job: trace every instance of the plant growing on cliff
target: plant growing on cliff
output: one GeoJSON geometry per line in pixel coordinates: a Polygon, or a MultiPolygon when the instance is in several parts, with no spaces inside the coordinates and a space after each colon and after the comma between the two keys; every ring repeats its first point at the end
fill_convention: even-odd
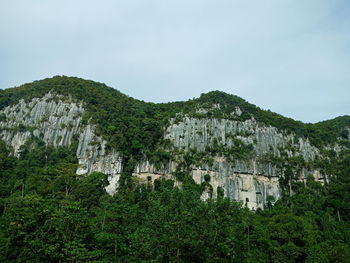
{"type": "MultiPolygon", "coordinates": [[[[74,149],[48,147],[38,141],[36,147],[23,152],[20,159],[11,156],[5,144],[0,141],[0,259],[4,262],[48,261],[53,262],[140,262],[144,261],[169,262],[313,262],[346,262],[349,256],[350,220],[349,201],[350,203],[349,161],[347,157],[340,162],[337,176],[325,188],[310,178],[306,185],[295,188],[292,196],[285,196],[268,209],[252,212],[233,201],[223,197],[223,189],[217,188],[218,200],[201,201],[200,197],[203,189],[209,185],[210,175],[204,175],[204,183],[202,187],[194,184],[193,180],[185,170],[179,170],[183,175],[181,188],[174,186],[174,182],[169,180],[155,180],[154,191],[145,186],[132,184],[110,197],[104,190],[107,176],[97,172],[87,177],[72,176],[70,167],[76,164],[74,149]]],[[[126,171],[131,172],[134,165],[131,159],[126,171]]],[[[126,175],[121,182],[129,179],[126,175]]]]}

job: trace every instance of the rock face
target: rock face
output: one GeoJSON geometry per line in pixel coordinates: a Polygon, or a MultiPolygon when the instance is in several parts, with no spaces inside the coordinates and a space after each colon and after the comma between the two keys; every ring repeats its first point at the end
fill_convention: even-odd
{"type": "Polygon", "coordinates": [[[90,125],[88,125],[82,129],[79,136],[79,140],[77,152],[77,156],[79,163],[79,167],[76,174],[89,174],[95,171],[101,172],[109,176],[109,185],[106,189],[109,194],[114,194],[118,186],[118,182],[120,174],[122,171],[122,158],[114,151],[107,153],[106,150],[106,146],[107,142],[100,137],[95,135],[94,128],[90,125]]]}
{"type": "Polygon", "coordinates": [[[6,121],[0,122],[1,131],[0,133],[1,139],[13,148],[14,154],[18,154],[21,146],[32,136],[40,137],[46,144],[57,146],[69,146],[72,142],[73,135],[78,133],[79,125],[84,111],[81,104],[74,103],[70,101],[65,102],[61,101],[62,97],[49,93],[42,98],[35,98],[29,102],[22,100],[16,105],[7,107],[0,112],[6,116],[6,121]],[[57,98],[60,102],[55,102],[57,98]]]}
{"type": "MultiPolygon", "coordinates": [[[[185,153],[192,151],[200,153],[207,153],[209,148],[220,145],[227,150],[243,147],[247,147],[247,156],[231,158],[225,154],[212,156],[208,153],[207,158],[210,162],[202,161],[189,167],[191,176],[197,184],[204,183],[206,175],[210,176],[210,189],[203,193],[203,199],[217,196],[221,190],[224,195],[232,199],[240,201],[250,209],[264,208],[267,199],[278,200],[281,195],[279,180],[284,174],[284,170],[274,164],[270,159],[283,156],[292,157],[301,157],[306,163],[321,157],[319,149],[311,145],[309,141],[257,122],[253,118],[243,121],[210,118],[192,118],[188,116],[182,116],[170,121],[169,126],[165,128],[164,138],[170,142],[171,146],[168,151],[174,150],[178,153],[173,159],[159,167],[145,159],[135,167],[134,176],[143,182],[151,183],[156,179],[163,177],[176,180],[174,174],[179,167],[185,153]]],[[[69,146],[76,140],[78,146],[76,153],[79,164],[77,174],[89,174],[96,171],[108,174],[110,184],[106,189],[111,194],[115,193],[122,170],[123,158],[115,151],[106,151],[107,142],[101,137],[96,135],[96,128],[90,123],[82,126],[82,119],[85,111],[83,102],[78,102],[68,97],[49,93],[41,98],[35,98],[28,102],[21,100],[18,104],[7,107],[0,111],[0,115],[5,116],[0,123],[0,138],[13,148],[13,154],[18,156],[21,148],[31,137],[37,137],[43,140],[47,145],[60,146],[69,146]]],[[[326,176],[321,174],[318,170],[308,170],[302,167],[298,170],[297,179],[302,181],[306,179],[308,175],[312,175],[319,181],[325,180],[326,176]]],[[[240,115],[242,111],[238,107],[232,114],[240,115]]]]}
{"type": "Polygon", "coordinates": [[[297,149],[297,155],[301,155],[306,160],[314,160],[316,156],[319,156],[319,150],[315,147],[311,146],[308,140],[296,139],[292,134],[286,135],[278,131],[275,127],[262,125],[256,122],[254,118],[244,121],[236,121],[224,119],[199,119],[184,117],[182,122],[177,123],[173,120],[170,126],[167,128],[165,137],[173,142],[175,147],[185,149],[195,148],[200,151],[205,151],[205,148],[213,144],[214,140],[217,140],[229,147],[234,146],[233,137],[243,141],[246,144],[252,144],[256,154],[261,156],[265,154],[270,153],[278,157],[281,155],[281,151],[287,151],[288,156],[293,156],[293,152],[286,147],[289,145],[297,149]]]}
{"type": "Polygon", "coordinates": [[[47,145],[60,146],[70,146],[74,139],[78,139],[77,157],[80,167],[77,171],[78,174],[88,174],[96,171],[104,173],[109,175],[110,186],[106,189],[111,193],[115,192],[122,167],[122,160],[117,153],[113,152],[106,154],[106,141],[94,134],[94,127],[90,125],[82,126],[81,122],[84,111],[83,102],[76,102],[69,98],[50,93],[41,98],[35,98],[29,102],[21,100],[18,104],[4,108],[0,113],[6,116],[6,121],[0,122],[0,139],[4,141],[7,145],[11,146],[15,155],[19,155],[21,146],[25,144],[31,136],[41,138],[47,145]]]}
{"type": "MultiPolygon", "coordinates": [[[[246,145],[253,145],[253,150],[250,159],[237,160],[230,162],[225,158],[215,158],[212,167],[205,165],[201,167],[195,167],[192,172],[195,181],[199,183],[203,182],[205,173],[211,175],[211,184],[213,187],[213,193],[216,197],[218,187],[223,188],[225,196],[229,197],[235,200],[240,200],[250,208],[262,208],[265,206],[267,197],[270,196],[275,200],[279,199],[281,194],[279,184],[279,178],[283,175],[283,171],[279,168],[272,164],[260,161],[261,157],[268,154],[274,157],[281,157],[282,152],[289,157],[296,156],[302,156],[305,161],[313,161],[319,154],[319,150],[315,147],[311,146],[308,140],[297,139],[291,134],[284,134],[280,132],[274,127],[262,125],[256,122],[253,118],[245,121],[236,121],[224,119],[197,119],[185,117],[180,123],[173,123],[168,127],[165,137],[173,142],[174,147],[187,150],[193,148],[204,152],[206,148],[212,146],[215,140],[228,147],[234,147],[235,141],[240,140],[246,145]]],[[[301,177],[311,173],[317,179],[323,179],[323,176],[317,171],[304,171],[299,176],[301,177]]]]}
{"type": "MultiPolygon", "coordinates": [[[[252,156],[248,159],[231,161],[224,157],[214,157],[211,166],[207,163],[196,166],[191,166],[191,174],[196,183],[203,183],[205,174],[210,174],[210,184],[213,190],[212,195],[215,199],[218,193],[218,189],[222,189],[225,196],[235,200],[242,201],[244,205],[252,209],[265,208],[268,197],[273,200],[278,200],[281,196],[281,189],[279,183],[279,179],[283,174],[283,170],[268,162],[261,161],[262,157],[268,154],[274,157],[280,157],[282,153],[289,157],[300,156],[306,161],[311,161],[320,155],[319,150],[310,144],[308,140],[301,139],[297,139],[291,134],[284,134],[280,132],[274,127],[261,125],[252,118],[243,122],[224,119],[197,119],[188,117],[184,117],[179,123],[172,120],[165,133],[165,139],[170,140],[176,150],[181,150],[185,152],[191,149],[195,149],[200,152],[205,152],[207,148],[212,146],[215,142],[219,142],[228,148],[235,147],[235,143],[238,139],[246,145],[253,145],[252,156]]],[[[134,175],[148,174],[153,179],[152,174],[156,177],[160,174],[165,175],[168,177],[176,171],[177,166],[176,162],[171,161],[160,169],[155,168],[155,166],[146,161],[138,166],[134,175]]],[[[325,177],[317,170],[309,171],[303,168],[298,175],[298,179],[302,181],[306,180],[308,175],[312,175],[316,180],[323,181],[325,177]]],[[[209,197],[204,195],[203,199],[209,197]]]]}

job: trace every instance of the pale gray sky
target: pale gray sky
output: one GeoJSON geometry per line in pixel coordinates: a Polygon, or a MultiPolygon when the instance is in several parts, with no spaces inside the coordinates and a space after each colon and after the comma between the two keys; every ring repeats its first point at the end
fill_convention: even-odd
{"type": "Polygon", "coordinates": [[[212,90],[218,90],[237,95],[263,108],[306,122],[315,122],[350,113],[350,0],[200,0],[124,0],[70,0],[0,0],[0,88],[6,88],[56,75],[75,76],[102,82],[132,97],[153,102],[164,102],[189,99],[212,90]]]}

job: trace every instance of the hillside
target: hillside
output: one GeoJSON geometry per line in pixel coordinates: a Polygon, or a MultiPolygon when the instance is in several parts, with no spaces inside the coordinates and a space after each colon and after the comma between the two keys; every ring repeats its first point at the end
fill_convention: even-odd
{"type": "Polygon", "coordinates": [[[38,81],[15,88],[2,91],[0,99],[2,138],[13,150],[14,155],[18,155],[21,147],[27,144],[31,138],[42,140],[45,145],[64,146],[77,145],[78,174],[89,174],[95,170],[109,175],[110,184],[107,189],[110,193],[114,193],[120,183],[124,183],[125,178],[119,179],[122,174],[131,174],[142,179],[149,178],[152,182],[160,177],[172,178],[180,182],[187,173],[199,184],[205,182],[204,178],[207,173],[211,177],[210,191],[203,196],[217,197],[218,190],[224,192],[225,196],[246,202],[249,208],[265,207],[268,195],[279,200],[284,189],[292,190],[294,183],[305,181],[311,176],[324,184],[332,176],[333,158],[338,157],[347,148],[349,140],[350,117],[346,116],[316,124],[305,124],[259,108],[236,96],[217,91],[210,92],[188,102],[178,102],[158,104],[148,103],[131,98],[103,84],[77,78],[57,76],[53,78],[38,81]]]}
{"type": "MultiPolygon", "coordinates": [[[[111,115],[120,113],[121,117],[147,118],[161,120],[165,121],[174,116],[178,112],[195,114],[196,107],[210,108],[213,104],[220,104],[221,109],[212,113],[216,114],[215,117],[226,118],[238,107],[243,111],[243,115],[238,119],[243,120],[249,119],[252,115],[258,121],[278,128],[283,129],[297,133],[299,136],[308,137],[316,144],[318,139],[326,139],[326,142],[332,142],[343,133],[344,127],[348,127],[350,123],[350,116],[345,116],[315,124],[305,124],[269,111],[265,111],[255,106],[236,96],[218,91],[213,91],[206,94],[202,94],[199,98],[185,102],[179,102],[156,104],[143,102],[129,97],[112,88],[108,87],[104,84],[72,77],[58,76],[46,79],[23,85],[19,87],[3,90],[0,93],[0,109],[16,103],[21,99],[28,100],[38,97],[42,97],[46,94],[51,91],[64,96],[70,95],[79,102],[83,100],[90,114],[97,113],[103,113],[111,115]],[[328,130],[330,126],[334,127],[332,131],[328,130]],[[316,136],[323,136],[319,134],[325,134],[324,138],[316,136]]],[[[107,137],[109,132],[105,131],[107,137]]],[[[211,117],[210,112],[207,116],[211,117]]],[[[103,123],[99,123],[103,127],[103,123]]]]}
{"type": "MultiPolygon", "coordinates": [[[[308,262],[347,262],[340,259],[349,252],[349,187],[350,115],[314,124],[306,124],[257,107],[236,96],[218,91],[209,92],[189,101],[155,104],[137,100],[103,84],[74,77],[57,76],[16,87],[0,91],[0,172],[2,225],[0,236],[1,257],[10,262],[25,262],[31,254],[27,247],[34,251],[40,248],[55,262],[68,258],[67,262],[112,262],[125,262],[132,258],[135,262],[155,260],[161,262],[308,262]],[[157,249],[159,237],[163,243],[157,249]],[[49,233],[57,234],[56,238],[50,237],[49,233]],[[61,227],[67,223],[67,230],[61,227]],[[17,248],[25,249],[19,253],[17,248]]],[[[39,262],[45,259],[38,257],[35,261],[39,262]]]]}

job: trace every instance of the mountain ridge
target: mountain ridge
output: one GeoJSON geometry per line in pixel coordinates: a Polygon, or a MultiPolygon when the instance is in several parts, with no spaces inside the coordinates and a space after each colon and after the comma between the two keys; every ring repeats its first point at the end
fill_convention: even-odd
{"type": "MultiPolygon", "coordinates": [[[[179,101],[163,103],[144,102],[143,100],[135,99],[121,92],[102,83],[75,77],[55,76],[54,77],[27,83],[17,87],[5,89],[0,91],[0,109],[19,101],[19,99],[30,99],[36,96],[42,97],[46,93],[52,90],[62,95],[70,95],[79,100],[83,100],[88,105],[101,104],[101,101],[119,97],[119,100],[123,100],[123,103],[130,103],[134,106],[139,106],[140,104],[157,107],[159,111],[168,111],[172,107],[178,112],[186,112],[195,110],[196,105],[200,105],[209,107],[213,104],[217,103],[226,106],[219,111],[227,111],[229,114],[236,106],[240,107],[254,116],[257,120],[274,126],[283,129],[290,129],[300,135],[307,137],[312,137],[315,133],[314,129],[319,128],[324,135],[329,131],[333,132],[329,138],[330,142],[343,132],[342,127],[350,125],[350,115],[339,116],[335,118],[315,123],[304,123],[271,111],[262,109],[235,95],[230,94],[217,90],[206,93],[202,93],[199,97],[185,101],[179,101]],[[92,95],[87,99],[87,94],[92,95]],[[333,125],[332,129],[328,128],[333,125]]],[[[244,119],[247,119],[251,116],[245,116],[244,119]]],[[[174,111],[170,114],[174,117],[174,111]]],[[[96,109],[91,110],[96,112],[96,109]]]]}
{"type": "Polygon", "coordinates": [[[203,94],[198,98],[187,101],[162,104],[146,103],[132,98],[102,84],[75,78],[55,77],[0,92],[0,258],[5,262],[185,262],[346,262],[349,257],[350,187],[350,128],[348,115],[310,126],[261,109],[236,96],[216,91],[203,94]]]}
{"type": "Polygon", "coordinates": [[[250,200],[247,206],[251,208],[264,208],[269,195],[279,200],[283,191],[291,192],[299,182],[305,182],[310,176],[322,183],[327,183],[334,173],[335,159],[340,157],[349,148],[350,118],[347,116],[316,124],[305,124],[272,112],[263,110],[239,97],[219,91],[212,91],[189,101],[155,104],[134,99],[104,84],[73,77],[58,76],[26,84],[16,88],[0,91],[0,139],[5,141],[15,155],[20,156],[23,147],[32,148],[38,145],[69,146],[74,145],[78,164],[77,174],[90,174],[95,171],[102,172],[109,176],[109,185],[106,189],[112,194],[119,188],[132,178],[144,181],[148,178],[153,182],[163,177],[182,182],[188,177],[198,184],[205,183],[209,175],[211,179],[210,186],[203,194],[203,198],[216,197],[221,190],[229,198],[243,201],[250,200]],[[33,139],[41,143],[33,143],[33,139]]]}
{"type": "MultiPolygon", "coordinates": [[[[244,103],[250,106],[256,107],[260,110],[270,112],[288,119],[305,124],[312,124],[310,125],[331,121],[340,118],[350,118],[350,115],[341,115],[330,119],[319,121],[312,123],[305,122],[288,117],[282,115],[278,113],[270,111],[269,109],[262,109],[255,105],[236,95],[232,94],[222,91],[218,90],[214,90],[204,93],[202,93],[197,97],[190,99],[181,101],[161,102],[157,103],[150,101],[145,101],[141,99],[137,99],[125,94],[114,88],[110,87],[103,83],[85,79],[77,77],[61,75],[56,75],[56,76],[45,78],[46,79],[37,80],[16,86],[3,89],[0,89],[0,93],[8,93],[17,92],[21,93],[22,91],[22,96],[26,96],[26,89],[31,89],[33,85],[37,87],[44,84],[45,87],[45,82],[49,82],[53,80],[60,80],[64,81],[68,80],[75,81],[81,81],[85,84],[97,86],[107,89],[111,90],[111,92],[115,91],[116,95],[125,96],[130,98],[136,101],[142,102],[148,104],[165,105],[174,104],[179,104],[191,101],[201,101],[211,97],[222,98],[229,98],[233,99],[240,104],[244,103]]],[[[3,107],[4,102],[0,102],[0,107],[3,107]]]]}

